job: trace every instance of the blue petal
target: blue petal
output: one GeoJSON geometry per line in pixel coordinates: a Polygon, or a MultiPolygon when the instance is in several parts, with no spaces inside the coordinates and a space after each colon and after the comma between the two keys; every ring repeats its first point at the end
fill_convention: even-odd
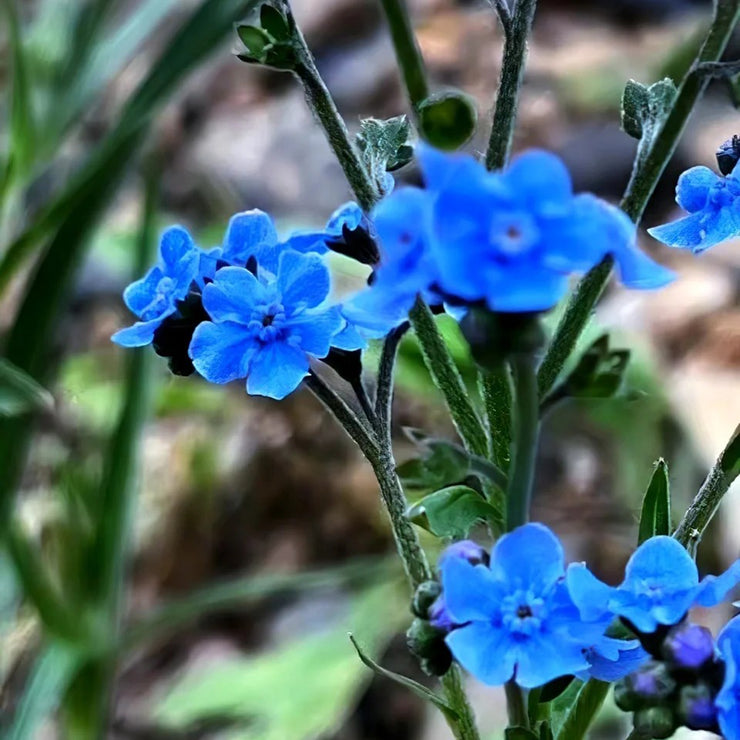
{"type": "Polygon", "coordinates": [[[202,289],[205,285],[205,278],[213,280],[218,266],[218,263],[223,260],[223,249],[220,247],[214,247],[213,249],[199,252],[198,283],[202,289]]]}
{"type": "Polygon", "coordinates": [[[271,217],[261,210],[254,209],[233,215],[228,225],[224,240],[224,258],[231,263],[245,265],[250,256],[255,256],[260,264],[270,269],[274,269],[276,258],[273,254],[278,241],[278,235],[271,217]]]}
{"type": "Polygon", "coordinates": [[[518,657],[515,677],[516,683],[524,688],[534,688],[543,685],[556,678],[574,673],[589,668],[589,663],[584,653],[583,647],[576,642],[560,639],[555,635],[546,633],[535,633],[525,641],[519,644],[518,657]]]}
{"type": "Polygon", "coordinates": [[[726,240],[734,238],[740,235],[740,214],[736,210],[734,203],[720,208],[719,211],[708,218],[705,223],[705,233],[700,244],[693,252],[700,253],[711,247],[726,240]]]}
{"type": "Polygon", "coordinates": [[[690,214],[701,210],[706,206],[710,189],[722,178],[714,172],[705,166],[697,166],[686,171],[679,177],[676,189],[676,203],[690,214]]]}
{"type": "Polygon", "coordinates": [[[304,351],[287,343],[279,342],[273,342],[262,347],[252,360],[247,381],[247,392],[252,395],[261,395],[280,400],[295,390],[300,384],[303,378],[308,375],[309,363],[308,357],[304,351]]]}
{"type": "Polygon", "coordinates": [[[416,147],[415,151],[422,173],[426,189],[431,191],[442,190],[453,181],[468,181],[472,178],[477,179],[488,174],[484,166],[470,155],[460,153],[450,154],[442,152],[421,141],[416,147]]]}
{"type": "Polygon", "coordinates": [[[335,336],[342,326],[344,321],[338,308],[333,307],[325,311],[317,312],[306,312],[297,317],[290,319],[285,326],[290,328],[292,334],[300,338],[300,348],[306,352],[317,358],[324,358],[329,352],[330,348],[334,342],[335,336]]]}
{"type": "Polygon", "coordinates": [[[123,300],[127,307],[135,314],[139,317],[150,306],[157,294],[157,287],[162,279],[165,275],[160,267],[155,266],[142,278],[128,285],[123,294],[123,300]]]}
{"type": "Polygon", "coordinates": [[[675,280],[676,276],[674,272],[654,261],[637,247],[627,246],[613,253],[618,267],[622,284],[632,289],[654,289],[666,286],[675,280]]]}
{"type": "Polygon", "coordinates": [[[596,578],[583,563],[573,563],[567,568],[566,581],[569,594],[579,610],[583,619],[587,621],[594,621],[600,619],[604,614],[609,612],[608,606],[610,597],[613,595],[614,589],[596,578]]]}
{"type": "Polygon", "coordinates": [[[344,325],[341,329],[332,339],[332,347],[347,351],[353,351],[365,349],[368,345],[367,339],[362,336],[356,327],[345,319],[344,325]]]}
{"type": "Polygon", "coordinates": [[[203,306],[212,319],[216,321],[228,321],[248,324],[252,317],[252,312],[256,306],[269,303],[273,297],[273,292],[245,268],[235,267],[224,267],[218,271],[213,282],[207,285],[203,292],[203,306]]]}
{"type": "Polygon", "coordinates": [[[336,209],[329,219],[326,226],[326,230],[330,235],[340,236],[342,233],[343,226],[347,226],[350,230],[354,230],[364,224],[365,220],[364,213],[358,204],[354,202],[348,202],[336,209]]]}
{"type": "Polygon", "coordinates": [[[448,609],[457,623],[464,623],[473,620],[489,621],[500,609],[500,603],[503,593],[502,585],[488,568],[482,565],[473,565],[463,559],[448,559],[442,563],[441,572],[442,585],[448,609]]]}
{"type": "Polygon", "coordinates": [[[160,254],[164,264],[168,266],[173,267],[190,253],[195,251],[195,246],[191,237],[187,230],[180,226],[174,226],[167,229],[162,235],[160,243],[160,254]]]}
{"type": "Polygon", "coordinates": [[[282,302],[289,314],[295,309],[302,307],[314,308],[323,302],[327,298],[330,288],[330,275],[328,269],[320,257],[316,255],[305,255],[292,250],[287,250],[280,255],[277,280],[277,287],[282,297],[282,302]]]}
{"type": "Polygon", "coordinates": [[[706,217],[703,212],[698,212],[691,215],[670,223],[648,229],[648,233],[657,240],[671,247],[681,248],[698,249],[707,236],[707,232],[705,223],[706,217]]]}
{"type": "Polygon", "coordinates": [[[288,249],[303,253],[311,253],[322,254],[328,252],[328,247],[326,241],[329,235],[323,231],[299,231],[301,230],[292,233],[288,239],[278,248],[281,254],[283,250],[288,249]]]}
{"type": "Polygon", "coordinates": [[[740,703],[737,698],[740,693],[740,673],[737,668],[740,664],[740,617],[735,617],[727,624],[718,637],[717,642],[718,649],[725,666],[725,673],[722,687],[717,696],[715,704],[718,709],[718,718],[722,736],[728,740],[738,740],[740,736],[740,703]]]}
{"type": "Polygon", "coordinates": [[[516,195],[518,203],[523,203],[535,213],[548,211],[554,207],[568,207],[572,196],[572,187],[570,175],[562,160],[552,153],[541,150],[530,150],[514,158],[502,175],[506,184],[516,195]]]}
{"type": "Polygon", "coordinates": [[[148,321],[136,323],[132,326],[120,330],[111,336],[111,340],[117,344],[124,347],[140,347],[148,345],[152,342],[155,331],[161,324],[163,319],[160,318],[148,321]]]}
{"type": "Polygon", "coordinates": [[[650,538],[641,544],[628,561],[625,572],[625,579],[621,587],[638,593],[646,584],[673,590],[690,589],[698,585],[698,573],[695,563],[684,547],[672,537],[661,535],[650,538]]]}
{"type": "Polygon", "coordinates": [[[714,606],[724,600],[728,592],[740,583],[740,560],[734,562],[723,574],[716,576],[707,576],[701,582],[695,599],[695,603],[707,607],[714,606]]]}
{"type": "Polygon", "coordinates": [[[479,680],[488,685],[502,685],[513,677],[517,653],[517,645],[507,631],[485,622],[473,622],[470,624],[453,630],[446,638],[446,642],[458,663],[479,680]]]}
{"type": "Polygon", "coordinates": [[[488,307],[495,311],[516,313],[549,310],[561,300],[568,288],[568,280],[564,274],[536,265],[524,263],[520,265],[512,265],[486,274],[479,268],[478,272],[487,275],[485,296],[488,307]]]}
{"type": "Polygon", "coordinates": [[[542,593],[564,576],[564,557],[562,547],[556,536],[543,524],[531,523],[521,526],[497,540],[491,555],[491,570],[497,579],[508,583],[517,588],[531,589],[535,593],[542,593]]]}
{"type": "Polygon", "coordinates": [[[602,681],[613,682],[623,678],[636,670],[650,659],[649,655],[640,645],[638,641],[634,640],[630,641],[614,640],[610,638],[604,638],[604,643],[599,648],[604,648],[607,641],[618,644],[618,656],[615,660],[605,656],[598,648],[589,652],[588,657],[590,665],[586,676],[602,681]]]}
{"type": "Polygon", "coordinates": [[[247,376],[251,359],[258,347],[253,336],[243,325],[227,322],[216,324],[208,321],[200,323],[194,332],[189,349],[189,354],[197,371],[207,380],[214,383],[223,384],[247,376]]]}

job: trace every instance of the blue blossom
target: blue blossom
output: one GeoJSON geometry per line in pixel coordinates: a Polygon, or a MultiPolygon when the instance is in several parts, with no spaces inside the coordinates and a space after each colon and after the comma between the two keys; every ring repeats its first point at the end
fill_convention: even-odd
{"type": "Polygon", "coordinates": [[[638,640],[620,640],[604,636],[592,647],[586,651],[586,657],[590,664],[588,669],[579,674],[579,678],[583,679],[594,678],[601,681],[612,682],[617,681],[634,672],[646,663],[650,658],[649,654],[643,649],[638,640]]]}
{"type": "Polygon", "coordinates": [[[570,593],[585,619],[595,619],[604,614],[610,613],[626,619],[640,632],[651,633],[660,625],[674,625],[681,621],[692,605],[714,606],[740,581],[740,561],[735,562],[723,575],[706,577],[700,583],[696,565],[684,547],[674,539],[667,536],[656,536],[647,540],[637,549],[628,562],[623,583],[614,589],[600,581],[582,564],[573,564],[568,568],[567,581],[570,593]]]}
{"type": "Polygon", "coordinates": [[[151,343],[155,332],[165,319],[178,311],[178,302],[185,299],[198,275],[200,264],[200,252],[187,231],[183,227],[175,226],[166,230],[161,238],[158,263],[141,279],[129,285],[124,292],[123,298],[126,305],[140,320],[132,326],[116,332],[112,337],[113,341],[125,347],[140,347],[151,343]]]}
{"type": "Polygon", "coordinates": [[[727,740],[740,740],[740,617],[735,617],[727,624],[718,637],[717,644],[720,655],[724,663],[725,670],[723,683],[715,701],[718,714],[718,720],[722,735],[727,740]]]}
{"type": "Polygon", "coordinates": [[[670,246],[689,249],[697,254],[723,241],[740,235],[740,169],[737,165],[726,178],[703,166],[693,167],[682,174],[678,181],[676,191],[676,201],[689,215],[676,221],[649,229],[648,232],[656,239],[670,246]]]}
{"type": "Polygon", "coordinates": [[[562,547],[550,530],[539,524],[527,524],[498,539],[491,555],[490,565],[473,565],[461,557],[448,558],[442,564],[441,572],[446,611],[452,623],[460,625],[447,635],[446,641],[457,661],[482,682],[499,686],[514,677],[518,684],[526,688],[540,686],[557,677],[586,670],[591,666],[585,654],[603,635],[603,623],[585,624],[571,599],[564,582],[565,573],[562,547]]]}
{"type": "Polygon", "coordinates": [[[305,255],[288,248],[280,253],[275,275],[264,270],[256,276],[244,268],[230,266],[219,269],[211,283],[203,290],[203,305],[212,320],[200,324],[195,331],[190,347],[190,355],[197,371],[209,381],[219,384],[246,377],[247,393],[281,399],[296,389],[308,372],[310,358],[324,358],[328,353],[334,336],[343,325],[338,307],[323,307],[330,290],[330,279],[328,269],[317,255],[305,255]]]}

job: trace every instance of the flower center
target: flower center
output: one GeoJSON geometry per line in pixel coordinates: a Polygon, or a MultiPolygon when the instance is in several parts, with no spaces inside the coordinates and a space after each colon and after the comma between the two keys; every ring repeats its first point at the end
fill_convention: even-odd
{"type": "Polygon", "coordinates": [[[257,306],[253,312],[248,326],[254,333],[257,339],[263,343],[268,343],[281,338],[285,332],[286,315],[284,307],[280,302],[274,302],[270,304],[257,306]]]}
{"type": "Polygon", "coordinates": [[[525,636],[531,635],[539,630],[546,613],[544,599],[534,595],[531,591],[518,590],[503,599],[502,606],[503,625],[513,633],[525,636]]]}
{"type": "Polygon", "coordinates": [[[538,234],[537,228],[528,214],[515,213],[503,215],[494,219],[491,225],[490,232],[491,243],[497,250],[502,258],[516,257],[530,251],[536,243],[538,234]]]}

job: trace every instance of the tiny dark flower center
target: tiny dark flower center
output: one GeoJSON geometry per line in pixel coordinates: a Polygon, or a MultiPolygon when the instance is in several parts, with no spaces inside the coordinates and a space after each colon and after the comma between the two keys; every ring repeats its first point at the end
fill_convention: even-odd
{"type": "Polygon", "coordinates": [[[513,225],[512,225],[507,228],[506,235],[510,240],[518,240],[522,238],[522,233],[520,229],[513,225]]]}
{"type": "Polygon", "coordinates": [[[522,619],[530,617],[534,614],[533,613],[529,605],[520,605],[517,609],[516,614],[518,618],[522,619]]]}
{"type": "Polygon", "coordinates": [[[265,315],[262,319],[262,326],[264,327],[271,326],[273,323],[275,318],[274,315],[273,315],[267,314],[269,315],[265,315]]]}

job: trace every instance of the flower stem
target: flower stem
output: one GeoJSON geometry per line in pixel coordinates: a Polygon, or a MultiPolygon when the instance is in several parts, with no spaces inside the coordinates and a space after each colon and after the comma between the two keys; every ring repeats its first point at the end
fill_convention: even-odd
{"type": "Polygon", "coordinates": [[[392,330],[386,337],[383,344],[378,370],[376,395],[374,412],[376,420],[378,434],[390,434],[391,426],[391,417],[394,383],[394,372],[399,345],[402,338],[409,328],[409,324],[405,324],[392,330]]]}
{"type": "Polygon", "coordinates": [[[475,723],[475,717],[464,689],[461,673],[457,665],[453,663],[451,667],[441,680],[445,692],[445,696],[449,705],[458,714],[458,721],[451,729],[456,740],[480,740],[480,735],[475,723]]]}
{"type": "Polygon", "coordinates": [[[414,110],[428,97],[429,93],[423,58],[415,36],[404,0],[380,0],[386,17],[394,47],[398,64],[401,71],[410,103],[414,110]]]}
{"type": "MultiPolygon", "coordinates": [[[[702,63],[720,60],[740,16],[740,0],[715,0],[714,18],[707,36],[692,67],[684,78],[672,107],[659,133],[644,157],[636,165],[620,206],[635,223],[639,222],[658,181],[673,153],[693,107],[706,89],[709,77],[696,70],[702,63]]],[[[553,386],[585,327],[609,279],[614,261],[612,256],[608,256],[586,275],[570,299],[539,370],[540,394],[543,398],[553,386]]]]}
{"type": "Polygon", "coordinates": [[[377,190],[351,141],[349,133],[324,82],[319,73],[314,59],[302,33],[295,20],[288,0],[283,0],[282,4],[294,41],[294,46],[298,61],[294,71],[303,86],[308,105],[324,129],[327,139],[345,174],[358,202],[364,211],[369,212],[379,197],[377,190]]]}
{"type": "Polygon", "coordinates": [[[523,81],[527,52],[527,41],[532,25],[536,8],[537,0],[518,0],[510,20],[505,26],[504,52],[497,97],[485,163],[489,170],[501,168],[507,163],[512,144],[520,90],[523,81]]]}
{"type": "Polygon", "coordinates": [[[409,318],[419,340],[425,362],[436,385],[443,394],[456,428],[468,451],[486,457],[488,450],[488,443],[485,430],[470,400],[469,394],[446,345],[438,330],[432,313],[427,305],[419,298],[409,314],[409,318]]]}
{"type": "Polygon", "coordinates": [[[694,554],[704,531],[716,512],[724,496],[733,482],[740,474],[740,426],[739,426],[717,460],[681,521],[673,536],[694,554]]]}
{"type": "Polygon", "coordinates": [[[518,354],[513,356],[511,362],[514,375],[514,437],[507,495],[507,530],[512,530],[528,521],[538,443],[539,425],[539,399],[535,369],[535,361],[532,355],[518,354]]]}

